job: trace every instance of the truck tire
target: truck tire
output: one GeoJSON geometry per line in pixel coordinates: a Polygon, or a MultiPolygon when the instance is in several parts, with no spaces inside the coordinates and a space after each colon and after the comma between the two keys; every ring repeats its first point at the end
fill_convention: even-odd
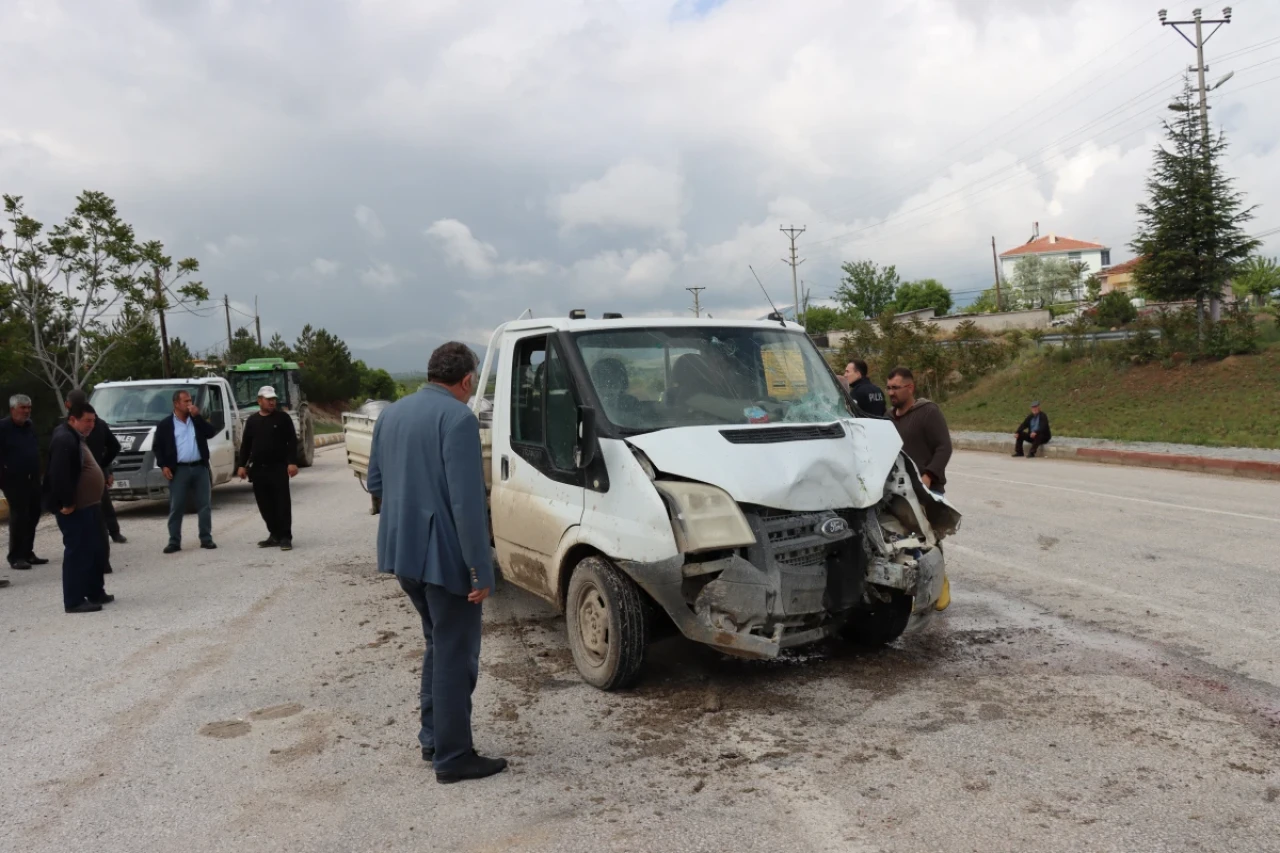
{"type": "Polygon", "coordinates": [[[647,643],[647,621],[643,597],[635,583],[607,559],[600,557],[586,557],[574,569],[569,584],[566,605],[566,619],[570,649],[575,663],[584,680],[596,688],[607,691],[622,689],[634,683],[642,664],[647,643]]]}
{"type": "Polygon", "coordinates": [[[892,601],[887,603],[878,603],[867,609],[861,609],[854,611],[842,632],[845,639],[853,644],[867,648],[877,648],[887,645],[900,637],[906,629],[911,615],[912,599],[904,595],[895,595],[892,601]]]}
{"type": "Polygon", "coordinates": [[[314,420],[309,408],[303,410],[301,417],[301,432],[299,436],[298,457],[298,468],[312,468],[315,452],[315,441],[314,420]]]}

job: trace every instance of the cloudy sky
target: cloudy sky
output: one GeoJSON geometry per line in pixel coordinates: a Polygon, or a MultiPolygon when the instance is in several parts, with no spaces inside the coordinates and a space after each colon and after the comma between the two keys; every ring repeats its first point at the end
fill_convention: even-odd
{"type": "MultiPolygon", "coordinates": [[[[240,325],[258,298],[265,332],[295,337],[304,322],[326,327],[392,370],[412,367],[445,337],[485,343],[494,324],[525,310],[560,315],[575,307],[659,316],[687,312],[689,286],[703,286],[702,303],[715,317],[757,316],[766,305],[747,266],[753,264],[778,304],[792,302],[783,225],[803,226],[800,274],[816,300],[835,290],[841,261],[865,258],[896,266],[905,278],[937,277],[963,300],[991,282],[991,236],[1002,251],[1027,240],[1032,227],[1108,244],[1123,261],[1162,113],[1195,51],[1155,17],[1155,0],[794,0],[85,0],[0,0],[0,70],[7,94],[0,120],[0,191],[25,195],[30,212],[48,222],[62,219],[82,188],[105,190],[144,237],[160,238],[176,256],[196,256],[212,293],[229,295],[240,325]]],[[[1234,22],[1209,41],[1209,78],[1236,75],[1213,95],[1211,120],[1230,135],[1229,169],[1258,208],[1254,232],[1280,227],[1280,112],[1267,106],[1280,98],[1280,2],[1235,0],[1234,22]]],[[[197,349],[226,338],[221,312],[174,317],[173,327],[197,349]]],[[[1171,17],[1186,17],[1195,3],[1168,2],[1171,17]]]]}

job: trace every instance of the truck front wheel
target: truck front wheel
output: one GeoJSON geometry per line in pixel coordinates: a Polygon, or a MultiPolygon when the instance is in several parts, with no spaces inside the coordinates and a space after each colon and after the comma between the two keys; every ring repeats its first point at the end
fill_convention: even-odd
{"type": "Polygon", "coordinates": [[[570,648],[577,668],[587,683],[606,691],[621,689],[631,685],[639,674],[647,643],[647,622],[643,598],[636,584],[608,560],[601,557],[587,557],[577,565],[570,580],[566,605],[566,618],[570,648]]]}
{"type": "Polygon", "coordinates": [[[888,644],[899,638],[905,630],[910,619],[913,599],[904,595],[894,595],[890,602],[878,602],[868,609],[860,609],[851,614],[849,621],[842,632],[845,639],[854,644],[869,648],[877,648],[888,644]]]}

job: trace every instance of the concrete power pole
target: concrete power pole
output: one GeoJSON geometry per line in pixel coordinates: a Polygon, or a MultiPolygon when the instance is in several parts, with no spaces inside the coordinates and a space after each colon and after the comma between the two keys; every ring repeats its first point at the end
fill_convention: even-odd
{"type": "Polygon", "coordinates": [[[158,267],[154,271],[154,279],[156,295],[156,303],[162,348],[162,378],[169,379],[172,375],[172,370],[169,345],[167,334],[165,310],[166,300],[164,296],[163,285],[160,271],[158,267]]]}
{"type": "Polygon", "coordinates": [[[996,245],[996,239],[993,235],[991,243],[992,247],[993,264],[995,277],[994,283],[996,300],[996,312],[999,313],[1003,307],[1001,296],[1001,277],[996,245]]]}
{"type": "Polygon", "coordinates": [[[224,294],[224,308],[226,320],[226,326],[228,338],[228,345],[227,352],[230,353],[233,339],[230,315],[229,301],[229,297],[224,294]]]}
{"type": "MultiPolygon", "coordinates": [[[[1207,68],[1204,58],[1204,47],[1208,40],[1223,26],[1231,22],[1232,12],[1231,7],[1224,7],[1222,19],[1210,20],[1203,19],[1201,8],[1194,9],[1192,20],[1182,21],[1167,21],[1167,10],[1161,9],[1158,15],[1163,26],[1171,26],[1197,51],[1197,64],[1195,68],[1198,74],[1199,106],[1203,147],[1206,164],[1208,164],[1210,139],[1209,132],[1206,75],[1207,68]],[[1180,27],[1193,25],[1195,36],[1193,41],[1180,27]],[[1204,24],[1215,25],[1214,29],[1204,36],[1203,28],[1204,24]]],[[[1220,300],[1216,295],[1210,299],[1210,319],[1216,322],[1220,319],[1220,300]]]]}
{"type": "Polygon", "coordinates": [[[689,287],[685,289],[693,294],[694,304],[690,310],[694,313],[696,317],[700,318],[700,292],[706,289],[706,287],[689,287]]]}
{"type": "Polygon", "coordinates": [[[792,268],[794,308],[796,322],[803,325],[803,319],[801,315],[800,294],[797,273],[798,266],[805,261],[797,258],[796,240],[806,230],[805,226],[798,229],[793,226],[787,228],[780,227],[780,231],[788,236],[790,243],[790,258],[783,258],[783,262],[788,264],[792,268]]]}

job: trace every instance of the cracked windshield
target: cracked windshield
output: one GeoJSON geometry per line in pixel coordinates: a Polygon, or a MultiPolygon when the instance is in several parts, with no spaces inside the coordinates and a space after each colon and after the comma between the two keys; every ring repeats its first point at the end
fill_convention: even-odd
{"type": "Polygon", "coordinates": [[[607,418],[615,425],[628,430],[645,431],[685,426],[766,423],[810,424],[827,423],[851,415],[835,379],[812,344],[802,334],[767,329],[696,327],[660,329],[626,329],[578,334],[575,339],[607,418]]]}

